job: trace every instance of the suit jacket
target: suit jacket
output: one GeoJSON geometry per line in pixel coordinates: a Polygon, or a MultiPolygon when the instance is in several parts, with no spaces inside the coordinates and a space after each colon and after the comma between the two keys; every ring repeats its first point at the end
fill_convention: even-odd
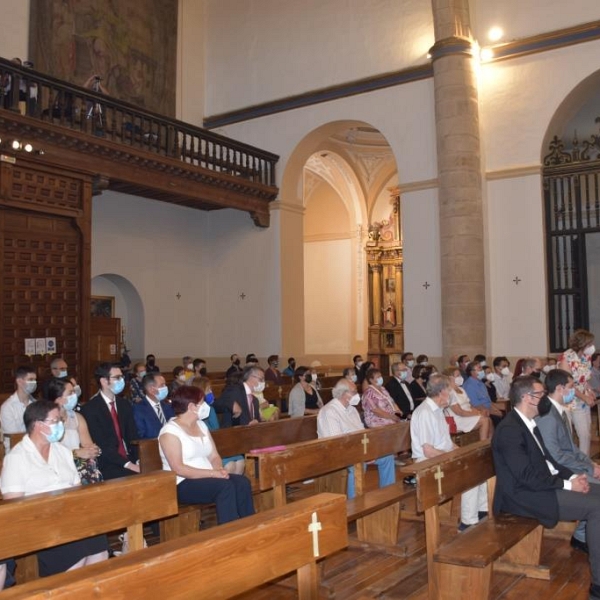
{"type": "Polygon", "coordinates": [[[250,412],[245,388],[243,383],[233,385],[229,385],[225,387],[220,397],[214,401],[213,405],[217,413],[220,417],[220,425],[224,428],[239,425],[247,425],[254,419],[262,422],[259,406],[259,402],[257,398],[253,396],[252,406],[253,406],[253,417],[250,412]],[[236,400],[241,409],[241,415],[237,418],[233,417],[233,405],[236,400]]]}
{"type": "Polygon", "coordinates": [[[554,527],[558,520],[558,505],[556,490],[563,488],[563,480],[568,480],[574,472],[554,462],[548,452],[548,458],[558,472],[557,476],[551,474],[543,454],[534,437],[516,411],[512,409],[498,426],[492,441],[492,446],[496,475],[496,487],[493,505],[494,515],[503,512],[538,519],[545,527],[554,527]]]}
{"type": "MultiPolygon", "coordinates": [[[[133,405],[133,414],[139,438],[145,439],[156,438],[163,426],[154,408],[146,397],[142,401],[133,405]]],[[[175,416],[170,403],[163,401],[160,403],[164,416],[167,421],[175,416]]]]}
{"type": "Polygon", "coordinates": [[[87,423],[91,437],[95,444],[101,448],[102,452],[98,458],[98,466],[104,477],[108,479],[134,474],[134,472],[123,467],[128,461],[136,462],[138,458],[138,448],[130,443],[139,438],[134,419],[132,408],[128,401],[118,396],[116,398],[116,406],[120,428],[127,451],[127,457],[121,456],[118,451],[119,444],[110,411],[99,391],[82,407],[81,412],[87,423]]]}
{"type": "Polygon", "coordinates": [[[555,406],[552,405],[550,412],[542,417],[536,418],[536,422],[544,440],[544,443],[550,454],[556,462],[576,473],[584,473],[593,477],[594,468],[594,464],[590,458],[585,454],[574,444],[570,429],[567,428],[555,406]]]}
{"type": "MultiPolygon", "coordinates": [[[[384,386],[385,388],[396,403],[402,412],[404,417],[407,417],[412,411],[410,401],[400,383],[396,378],[392,376],[387,381],[384,386]]],[[[405,383],[408,390],[409,388],[409,384],[405,383]]]]}

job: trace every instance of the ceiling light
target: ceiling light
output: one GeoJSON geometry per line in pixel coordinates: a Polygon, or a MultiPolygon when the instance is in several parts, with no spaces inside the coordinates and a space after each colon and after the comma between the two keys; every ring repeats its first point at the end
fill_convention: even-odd
{"type": "Polygon", "coordinates": [[[11,145],[12,149],[16,150],[20,150],[21,146],[21,143],[17,140],[13,140],[12,144],[11,145]]]}
{"type": "Polygon", "coordinates": [[[488,32],[488,39],[493,42],[496,42],[502,39],[504,35],[504,32],[502,28],[498,26],[493,26],[488,32]]]}
{"type": "Polygon", "coordinates": [[[480,53],[480,60],[483,62],[487,62],[493,59],[494,55],[493,50],[490,48],[483,48],[480,53]]]}
{"type": "Polygon", "coordinates": [[[30,143],[26,143],[23,148],[25,151],[29,153],[33,151],[33,147],[30,143]]]}

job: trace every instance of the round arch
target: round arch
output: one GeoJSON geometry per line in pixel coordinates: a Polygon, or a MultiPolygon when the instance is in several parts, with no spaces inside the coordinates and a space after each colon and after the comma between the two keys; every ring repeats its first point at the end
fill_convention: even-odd
{"type": "Polygon", "coordinates": [[[143,301],[135,286],[125,277],[112,273],[103,273],[92,278],[92,295],[111,296],[115,297],[115,317],[120,318],[125,332],[124,338],[132,357],[145,357],[145,321],[143,301]]]}

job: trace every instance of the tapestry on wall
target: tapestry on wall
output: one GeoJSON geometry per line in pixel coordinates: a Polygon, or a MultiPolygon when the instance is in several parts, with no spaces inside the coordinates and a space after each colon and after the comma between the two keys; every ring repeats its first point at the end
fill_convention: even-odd
{"type": "Polygon", "coordinates": [[[30,43],[29,55],[37,70],[78,85],[84,85],[91,76],[98,75],[102,78],[101,84],[109,95],[166,116],[175,116],[176,57],[177,47],[177,0],[31,0],[30,43]]]}

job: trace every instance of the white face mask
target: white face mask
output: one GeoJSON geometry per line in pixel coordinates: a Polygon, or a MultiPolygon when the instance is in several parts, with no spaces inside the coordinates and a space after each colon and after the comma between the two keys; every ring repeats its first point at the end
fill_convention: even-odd
{"type": "Polygon", "coordinates": [[[408,360],[406,364],[410,368],[414,367],[415,361],[413,360],[408,360]]]}
{"type": "Polygon", "coordinates": [[[265,388],[265,382],[263,381],[254,386],[254,392],[257,393],[261,393],[265,388]]]}
{"type": "Polygon", "coordinates": [[[315,373],[311,373],[311,378],[313,383],[316,383],[318,378],[318,375],[315,373]]]}
{"type": "Polygon", "coordinates": [[[202,403],[198,408],[198,419],[201,420],[207,419],[210,413],[210,407],[206,402],[202,402],[202,403]]]}
{"type": "Polygon", "coordinates": [[[552,370],[553,370],[557,367],[554,365],[545,365],[543,368],[543,372],[547,374],[548,373],[552,370]]]}
{"type": "Polygon", "coordinates": [[[37,380],[27,380],[25,384],[25,389],[26,393],[31,394],[32,394],[36,391],[37,387],[37,380]]]}
{"type": "Polygon", "coordinates": [[[510,376],[510,370],[508,366],[501,368],[501,375],[505,376],[506,377],[510,376]]]}
{"type": "Polygon", "coordinates": [[[588,357],[593,355],[596,351],[596,349],[594,345],[593,344],[584,349],[584,355],[588,357]]]}
{"type": "Polygon", "coordinates": [[[192,371],[193,369],[193,363],[188,363],[186,367],[188,369],[186,370],[192,371]]]}
{"type": "Polygon", "coordinates": [[[356,374],[352,374],[350,378],[353,383],[356,383],[357,379],[357,375],[356,374]]]}
{"type": "Polygon", "coordinates": [[[80,386],[79,385],[75,385],[74,388],[74,392],[78,398],[81,396],[82,391],[80,386]]]}
{"type": "Polygon", "coordinates": [[[460,375],[454,378],[454,380],[456,385],[460,387],[461,386],[462,386],[464,382],[464,378],[460,375]]]}
{"type": "Polygon", "coordinates": [[[363,361],[357,361],[356,366],[356,368],[360,369],[363,363],[363,361]]]}
{"type": "Polygon", "coordinates": [[[487,362],[484,360],[480,362],[480,366],[483,368],[487,366],[487,362]]]}
{"type": "Polygon", "coordinates": [[[349,404],[353,406],[354,406],[358,405],[360,401],[360,397],[358,393],[355,393],[350,399],[349,404]]]}
{"type": "Polygon", "coordinates": [[[488,382],[494,382],[496,377],[493,373],[490,373],[486,375],[486,378],[488,382]]]}

